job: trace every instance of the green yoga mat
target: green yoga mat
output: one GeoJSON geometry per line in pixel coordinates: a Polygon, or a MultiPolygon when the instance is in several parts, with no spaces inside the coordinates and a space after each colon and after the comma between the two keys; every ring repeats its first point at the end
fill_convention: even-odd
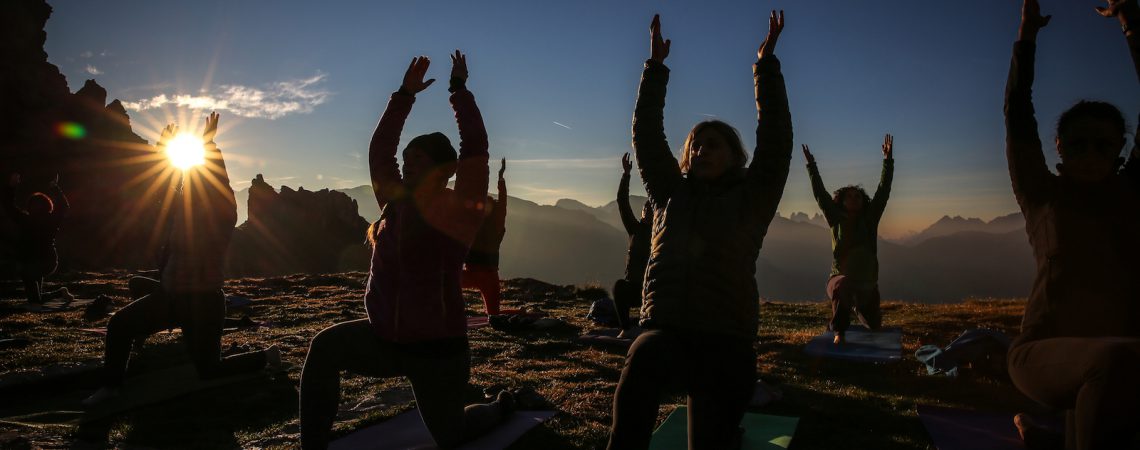
{"type": "MultiPolygon", "coordinates": [[[[790,446],[799,418],[748,413],[742,418],[740,426],[745,429],[743,436],[741,450],[781,450],[786,449],[790,446]]],[[[687,450],[687,407],[681,406],[674,410],[654,433],[649,450],[687,450]]]]}

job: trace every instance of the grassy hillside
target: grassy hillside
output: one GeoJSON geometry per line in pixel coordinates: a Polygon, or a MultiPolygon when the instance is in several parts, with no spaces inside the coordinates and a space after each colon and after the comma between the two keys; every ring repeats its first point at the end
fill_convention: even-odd
{"type": "MultiPolygon", "coordinates": [[[[891,366],[872,366],[813,359],[803,354],[802,346],[822,329],[828,310],[825,304],[764,303],[762,310],[758,366],[761,377],[784,392],[785,400],[759,410],[765,413],[802,417],[792,448],[924,449],[933,447],[914,412],[917,402],[996,411],[1036,410],[1007,380],[983,378],[946,379],[928,376],[911,355],[923,343],[946,344],[965,328],[990,327],[1015,336],[1024,302],[1015,300],[974,300],[956,304],[922,305],[888,302],[885,306],[886,323],[904,327],[904,361],[891,366]]],[[[71,447],[87,441],[146,447],[287,448],[297,444],[296,385],[309,340],[321,329],[339,321],[363,317],[362,272],[330,275],[240,279],[229,282],[227,292],[255,299],[250,311],[256,320],[273,322],[273,328],[228,333],[223,344],[259,348],[273,343],[283,347],[286,361],[297,366],[281,378],[239,384],[133,412],[83,429],[49,427],[40,429],[0,425],[0,447],[20,446],[71,447]]],[[[583,318],[588,304],[579,288],[554,286],[526,278],[505,282],[505,304],[535,306],[567,320],[573,327],[540,332],[504,333],[487,327],[470,332],[474,367],[467,395],[470,401],[480,400],[482,388],[494,385],[532,386],[554,403],[559,411],[555,418],[523,437],[512,449],[590,449],[604,445],[610,420],[611,398],[625,354],[579,346],[570,340],[592,324],[583,318]]],[[[84,323],[79,312],[26,313],[19,306],[17,281],[0,282],[0,335],[31,339],[26,347],[0,349],[0,377],[65,363],[99,361],[103,337],[77,329],[107,322],[84,323]]],[[[408,382],[400,379],[378,380],[349,375],[342,383],[342,412],[335,429],[341,433],[386,419],[414,406],[408,382]]],[[[105,292],[125,304],[125,273],[77,273],[65,281],[81,299],[105,292]]],[[[185,360],[175,334],[151,337],[133,369],[150,370],[185,360]]],[[[33,410],[37,400],[57,388],[23,390],[0,404],[0,418],[33,410]]],[[[685,400],[675,394],[663,400],[659,421],[685,400]]],[[[483,310],[474,292],[466,292],[471,315],[483,310]]]]}

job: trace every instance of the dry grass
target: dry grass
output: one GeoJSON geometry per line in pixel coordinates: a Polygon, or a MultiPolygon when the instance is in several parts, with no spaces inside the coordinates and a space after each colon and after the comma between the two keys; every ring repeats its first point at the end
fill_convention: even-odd
{"type": "MultiPolygon", "coordinates": [[[[829,309],[823,304],[764,303],[762,310],[758,365],[762,378],[784,391],[785,400],[760,410],[764,413],[802,417],[792,448],[931,449],[931,444],[914,411],[918,402],[1006,412],[1037,409],[1005,380],[988,378],[951,379],[926,376],[923,367],[910,356],[922,343],[945,345],[966,328],[988,327],[1016,335],[1024,302],[1013,300],[972,300],[956,304],[924,305],[887,302],[884,307],[887,324],[904,327],[904,362],[880,366],[817,360],[802,353],[803,344],[821,331],[829,309]]],[[[227,283],[227,292],[256,300],[249,311],[256,320],[273,322],[273,328],[228,333],[223,344],[258,348],[273,344],[281,345],[285,361],[296,366],[283,378],[241,384],[139,410],[102,423],[78,429],[64,428],[31,429],[0,425],[0,436],[19,434],[46,448],[75,446],[88,442],[147,447],[286,448],[296,445],[296,384],[309,341],[322,327],[363,316],[363,273],[237,279],[227,283]]],[[[589,306],[579,289],[519,279],[506,282],[504,294],[506,306],[535,306],[573,325],[552,331],[505,333],[487,327],[470,332],[473,370],[467,397],[472,402],[482,399],[482,388],[495,385],[532,386],[554,403],[560,414],[524,437],[511,448],[572,449],[604,446],[610,419],[611,398],[625,353],[582,347],[570,341],[583,330],[594,327],[584,316],[589,306]]],[[[0,302],[0,337],[24,337],[32,342],[25,347],[0,349],[0,376],[63,364],[101,359],[102,336],[77,330],[106,322],[84,323],[80,312],[26,313],[15,298],[0,302]]],[[[344,412],[336,427],[341,434],[414,407],[408,383],[401,379],[380,380],[349,375],[342,383],[342,409],[363,403],[376,407],[365,413],[344,412]]],[[[72,273],[62,280],[80,299],[108,293],[125,304],[127,273],[72,273]]],[[[184,361],[176,334],[151,337],[132,370],[147,370],[184,361]]],[[[29,391],[21,401],[0,405],[0,416],[8,416],[44,393],[29,391]]],[[[677,395],[663,401],[658,418],[663,419],[683,398],[677,395]]],[[[483,311],[474,292],[466,292],[470,315],[483,311]]],[[[20,290],[16,281],[0,283],[9,298],[20,290]]]]}

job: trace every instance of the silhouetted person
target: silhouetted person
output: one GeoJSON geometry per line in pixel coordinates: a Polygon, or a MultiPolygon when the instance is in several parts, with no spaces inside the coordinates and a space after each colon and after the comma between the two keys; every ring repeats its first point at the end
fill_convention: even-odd
{"type": "MultiPolygon", "coordinates": [[[[205,154],[204,164],[183,170],[180,184],[167,210],[166,238],[158,280],[136,277],[130,280],[129,287],[134,301],[115,313],[108,322],[105,347],[103,387],[83,402],[90,407],[118,395],[124,382],[133,342],[138,338],[149,336],[165,329],[180,327],[190,355],[200,378],[207,379],[260,370],[269,363],[278,364],[281,356],[276,348],[221,358],[221,341],[226,309],[223,287],[224,277],[222,270],[226,252],[236,221],[236,203],[222,154],[213,141],[216,134],[219,116],[213,112],[207,119],[203,135],[205,154]]],[[[157,146],[162,150],[178,131],[174,124],[164,127],[157,146]]]]}
{"type": "Polygon", "coordinates": [[[845,343],[845,332],[849,325],[851,313],[853,309],[862,323],[871,330],[877,330],[881,325],[880,295],[878,286],[877,230],[889,197],[893,176],[893,136],[886,134],[882,148],[884,157],[880,183],[872,199],[860,186],[850,185],[836,190],[833,195],[826,189],[814,158],[807,145],[802,145],[814,196],[830,228],[833,252],[833,263],[827,286],[827,294],[832,306],[832,314],[828,328],[834,332],[834,344],[845,343]]]}
{"type": "Polygon", "coordinates": [[[681,387],[688,395],[690,449],[725,449],[737,438],[738,426],[753,393],[756,377],[756,354],[752,346],[758,332],[759,296],[755,278],[755,262],[769,224],[775,214],[787,179],[792,145],[792,126],[781,66],[773,52],[783,24],[783,13],[770,15],[768,36],[757,52],[758,60],[753,67],[758,118],[756,133],[757,143],[752,163],[746,167],[747,154],[736,130],[722,121],[701,122],[691,130],[683,145],[680,163],[673,157],[664,132],[663,113],[669,70],[663,63],[671,44],[661,38],[659,17],[654,17],[651,27],[651,58],[646,61],[633,117],[633,146],[639,170],[654,211],[653,243],[646,278],[640,323],[644,330],[631,346],[615,394],[609,449],[646,449],[650,443],[661,393],[668,387],[681,387]]]}
{"type": "Polygon", "coordinates": [[[479,289],[488,315],[494,315],[504,313],[519,313],[519,309],[500,309],[501,291],[499,272],[500,247],[506,232],[505,227],[508,197],[504,175],[506,163],[503,157],[498,178],[498,200],[488,196],[484,204],[485,217],[477,233],[466,258],[461,280],[461,287],[479,289]]]}
{"type": "Polygon", "coordinates": [[[504,391],[494,403],[464,407],[463,395],[470,375],[470,354],[460,280],[464,259],[484,218],[483,210],[477,206],[486,199],[488,183],[488,141],[484,124],[472,93],[466,89],[467,69],[464,54],[454,52],[449,92],[460,134],[459,156],[441,132],[414,137],[403,151],[402,175],[396,157],[401,131],[417,95],[436,80],[423,80],[430,63],[427,57],[414,57],[399,90],[392,95],[372,138],[369,150],[370,175],[376,198],[383,211],[381,219],[368,232],[374,248],[365,297],[368,318],[336,324],[320,332],[311,343],[301,377],[300,413],[302,449],[326,448],[339,401],[340,370],[376,377],[406,376],[411,383],[421,416],[438,447],[451,448],[494,427],[511,413],[513,398],[504,391]],[[456,177],[454,190],[445,187],[452,174],[456,177]]]}
{"type": "MultiPolygon", "coordinates": [[[[1014,192],[1026,221],[1026,227],[1036,260],[1037,272],[1022,322],[1022,332],[1009,348],[1008,369],[1014,384],[1027,396],[1050,407],[1071,410],[1066,433],[1067,447],[1077,449],[1116,449],[1132,447],[1140,418],[1140,333],[1140,283],[1136,282],[1140,267],[1140,188],[1140,162],[1135,151],[1121,172],[1119,155],[1125,144],[1127,130],[1124,117],[1116,107],[1104,102],[1082,101],[1063,113],[1057,124],[1055,146],[1061,160],[1054,175],[1046,165],[1031,96],[1037,31],[1046,26],[1051,16],[1042,16],[1037,0],[1024,0],[1018,38],[1014,48],[1005,96],[1006,154],[1014,192]]],[[[1140,45],[1135,28],[1140,25],[1140,11],[1135,0],[1113,2],[1105,11],[1119,16],[1129,30],[1127,38],[1134,63],[1140,61],[1140,45]]]]}
{"type": "Polygon", "coordinates": [[[26,209],[20,209],[16,203],[15,192],[21,181],[20,174],[12,174],[5,192],[0,196],[0,200],[7,214],[17,225],[19,237],[16,247],[17,257],[20,262],[26,297],[30,303],[42,303],[43,279],[55,272],[58,264],[58,259],[55,243],[55,237],[69,209],[69,203],[58,183],[58,175],[50,182],[49,193],[33,192],[26,200],[26,209]]]}
{"type": "Polygon", "coordinates": [[[619,338],[635,338],[640,331],[631,321],[629,314],[631,308],[640,306],[642,302],[642,294],[645,271],[649,260],[651,232],[653,216],[652,202],[645,201],[640,218],[634,215],[629,198],[630,173],[632,166],[629,152],[622,156],[623,174],[619,183],[616,202],[623,226],[630,238],[627,255],[624,277],[615,282],[613,293],[617,319],[620,329],[619,338]]]}

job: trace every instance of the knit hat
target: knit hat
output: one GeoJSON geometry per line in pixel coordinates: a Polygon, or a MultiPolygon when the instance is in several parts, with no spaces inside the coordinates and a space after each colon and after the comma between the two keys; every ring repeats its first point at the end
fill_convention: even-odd
{"type": "Polygon", "coordinates": [[[421,135],[412,139],[405,150],[405,153],[408,149],[415,148],[424,151],[427,156],[436,164],[454,163],[457,159],[457,153],[446,136],[439,132],[435,132],[428,134],[421,135]]]}

